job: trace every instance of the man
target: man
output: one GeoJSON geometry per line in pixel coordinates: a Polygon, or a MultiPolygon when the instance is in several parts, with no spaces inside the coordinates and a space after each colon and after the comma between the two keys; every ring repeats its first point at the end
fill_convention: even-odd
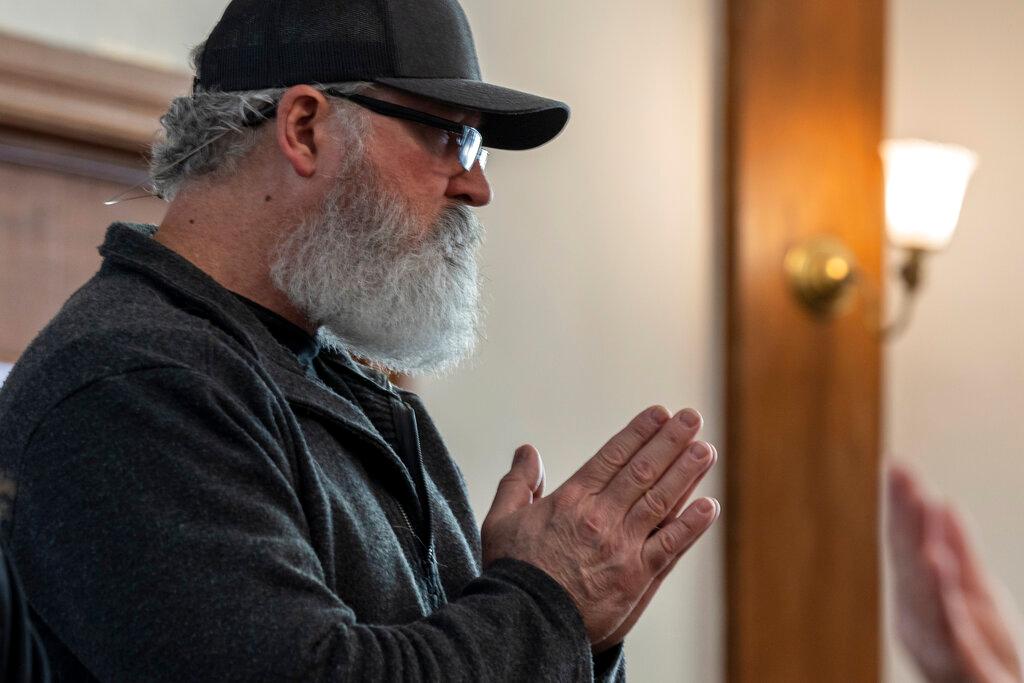
{"type": "Polygon", "coordinates": [[[481,229],[471,209],[491,200],[482,145],[511,149],[533,148],[557,136],[569,116],[564,104],[482,83],[466,19],[454,0],[304,1],[234,0],[197,55],[193,95],[176,100],[163,120],[167,139],[153,151],[153,188],[171,204],[160,227],[114,224],[106,234],[101,271],[75,294],[23,356],[0,397],[0,463],[19,485],[5,531],[59,680],[610,680],[624,677],[621,644],[674,564],[719,515],[716,501],[686,499],[717,458],[711,445],[698,441],[699,413],[644,410],[557,490],[543,497],[543,468],[536,449],[521,446],[478,533],[460,474],[416,395],[391,385],[385,371],[428,372],[450,367],[473,348],[479,319],[475,254],[481,229]]]}

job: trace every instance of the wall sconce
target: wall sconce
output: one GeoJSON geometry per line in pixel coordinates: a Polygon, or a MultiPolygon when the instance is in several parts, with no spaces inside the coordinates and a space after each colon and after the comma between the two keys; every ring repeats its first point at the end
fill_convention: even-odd
{"type": "MultiPolygon", "coordinates": [[[[923,262],[927,254],[945,249],[950,242],[958,222],[967,184],[977,165],[977,154],[963,147],[920,140],[885,140],[880,148],[885,170],[885,209],[888,239],[891,244],[905,251],[905,258],[899,272],[904,292],[903,302],[894,322],[881,328],[882,336],[891,337],[904,330],[909,321],[910,307],[922,281],[923,262]]],[[[851,252],[836,238],[819,234],[787,251],[784,265],[788,281],[797,299],[816,317],[825,318],[840,314],[848,307],[857,284],[869,282],[859,276],[857,264],[851,252]]]]}

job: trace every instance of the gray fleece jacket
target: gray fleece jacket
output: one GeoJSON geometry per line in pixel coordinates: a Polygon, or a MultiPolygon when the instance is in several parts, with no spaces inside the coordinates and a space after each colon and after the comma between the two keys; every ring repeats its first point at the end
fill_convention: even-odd
{"type": "Polygon", "coordinates": [[[501,560],[481,571],[479,535],[461,475],[419,399],[341,354],[320,352],[310,374],[243,302],[185,259],[151,239],[153,226],[113,224],[101,248],[103,267],[68,302],[25,352],[0,393],[0,470],[18,484],[2,528],[57,679],[72,681],[393,681],[584,681],[624,679],[621,647],[593,660],[580,615],[563,589],[543,571],[521,561],[501,560]],[[408,410],[414,439],[386,438],[368,417],[358,396],[373,397],[408,410]]]}

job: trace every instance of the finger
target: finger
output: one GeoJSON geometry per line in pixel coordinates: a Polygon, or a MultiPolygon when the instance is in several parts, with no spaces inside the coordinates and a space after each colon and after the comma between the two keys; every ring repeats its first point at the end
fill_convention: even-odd
{"type": "Polygon", "coordinates": [[[924,513],[926,505],[921,488],[909,469],[904,466],[892,465],[889,470],[888,483],[888,496],[890,507],[889,523],[890,541],[893,545],[909,548],[916,547],[924,538],[924,513]]]}
{"type": "Polygon", "coordinates": [[[537,481],[536,487],[534,489],[532,499],[534,502],[543,496],[546,478],[546,470],[543,461],[538,452],[538,460],[540,467],[540,475],[537,481]]]}
{"type": "Polygon", "coordinates": [[[888,493],[889,507],[887,525],[887,532],[898,593],[909,600],[927,590],[927,585],[917,580],[922,571],[924,559],[922,554],[928,531],[930,509],[919,483],[908,468],[896,465],[890,467],[888,479],[888,493]]]}
{"type": "MultiPolygon", "coordinates": [[[[661,520],[654,531],[660,529],[679,516],[682,510],[685,506],[693,492],[703,479],[703,475],[699,480],[693,483],[679,498],[670,513],[661,520]]],[[[709,444],[714,452],[714,459],[712,462],[712,467],[717,464],[718,458],[718,452],[714,445],[709,444]]]]}
{"type": "Polygon", "coordinates": [[[535,492],[542,485],[543,473],[543,465],[538,452],[532,445],[525,445],[517,449],[510,470],[500,481],[491,507],[484,521],[484,526],[488,526],[491,522],[504,517],[533,502],[535,492]]]}
{"type": "Polygon", "coordinates": [[[607,484],[634,455],[645,444],[655,435],[670,416],[667,410],[662,406],[656,406],[646,410],[637,416],[622,430],[612,438],[565,483],[579,483],[585,490],[595,493],[601,491],[607,484]]]}
{"type": "Polygon", "coordinates": [[[951,555],[959,566],[963,583],[968,590],[989,597],[990,595],[988,579],[977,552],[960,516],[950,506],[941,506],[938,515],[942,537],[951,555]]]}
{"type": "Polygon", "coordinates": [[[647,539],[642,550],[642,559],[646,567],[655,574],[659,574],[665,568],[677,557],[686,552],[714,522],[720,514],[721,508],[717,500],[710,498],[702,498],[684,510],[679,517],[647,539]]]}
{"type": "Polygon", "coordinates": [[[627,532],[645,536],[649,534],[654,527],[665,520],[672,510],[685,504],[687,498],[714,464],[716,456],[715,450],[706,442],[696,441],[690,444],[683,456],[678,458],[666,471],[662,477],[637,501],[626,515],[625,526],[627,532]]]}
{"type": "Polygon", "coordinates": [[[966,597],[956,582],[946,576],[940,595],[941,604],[953,641],[959,659],[968,674],[969,680],[1001,682],[1010,683],[1011,679],[999,663],[980,629],[968,605],[966,597]]]}
{"type": "Polygon", "coordinates": [[[633,456],[610,482],[601,495],[607,499],[610,505],[624,513],[632,507],[635,502],[651,489],[664,473],[680,456],[700,430],[702,421],[700,414],[691,409],[685,409],[664,424],[657,434],[633,456]]]}

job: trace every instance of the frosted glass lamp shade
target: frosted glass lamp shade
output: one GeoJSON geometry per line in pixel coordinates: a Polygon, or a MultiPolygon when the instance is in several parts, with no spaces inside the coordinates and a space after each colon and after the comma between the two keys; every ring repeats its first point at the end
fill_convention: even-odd
{"type": "Polygon", "coordinates": [[[977,155],[970,150],[959,146],[912,139],[883,141],[881,152],[885,169],[885,200],[887,225],[889,240],[898,247],[934,251],[944,249],[951,240],[959,218],[967,184],[978,163],[977,155]]]}

